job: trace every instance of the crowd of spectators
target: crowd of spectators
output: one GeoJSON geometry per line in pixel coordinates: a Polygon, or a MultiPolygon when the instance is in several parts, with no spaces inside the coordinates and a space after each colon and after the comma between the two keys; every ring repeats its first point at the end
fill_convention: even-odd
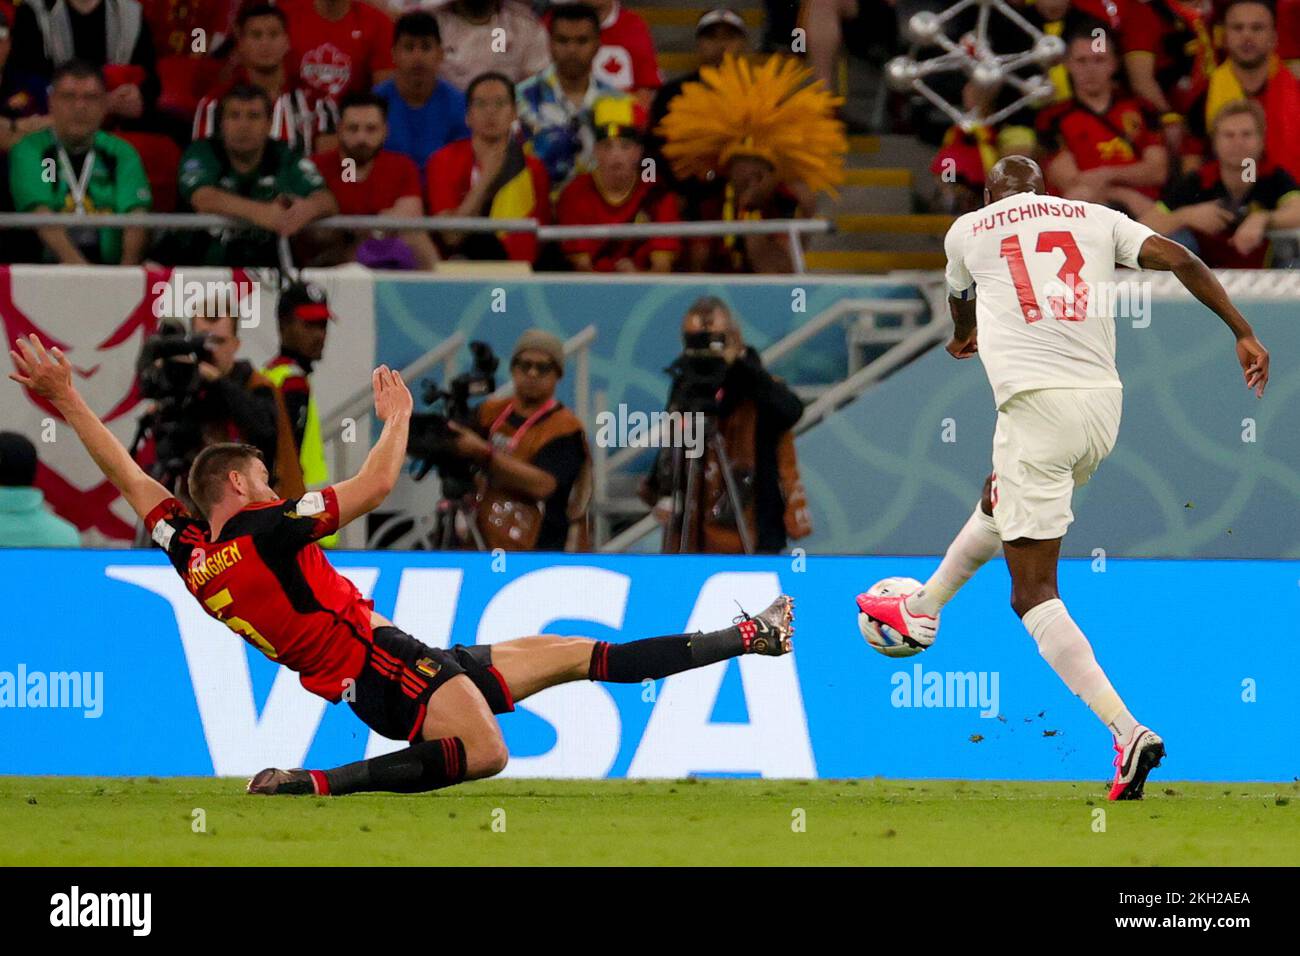
{"type": "MultiPolygon", "coordinates": [[[[950,129],[933,161],[943,208],[956,214],[983,203],[984,172],[1003,155],[1020,154],[1038,158],[1054,194],[1108,204],[1195,248],[1212,268],[1261,268],[1276,262],[1267,232],[1300,224],[1300,28],[1300,0],[1038,0],[1024,8],[1027,21],[1065,42],[1065,58],[1050,70],[1056,101],[1040,109],[1022,108],[999,124],[950,129]]],[[[990,116],[1014,96],[1008,89],[983,89],[970,82],[960,92],[965,106],[977,115],[990,116]]],[[[999,54],[1027,48],[1029,38],[1017,29],[1006,36],[991,30],[991,45],[999,54]]]]}
{"type": "MultiPolygon", "coordinates": [[[[519,260],[540,268],[586,271],[779,271],[790,266],[787,255],[765,256],[754,239],[684,242],[676,239],[539,241],[530,233],[449,231],[355,232],[310,228],[315,221],[334,214],[530,218],[544,224],[595,225],[810,214],[811,201],[760,161],[736,162],[713,181],[678,182],[652,132],[683,83],[664,84],[647,22],[615,0],[528,5],[520,0],[456,0],[413,3],[347,0],[24,0],[16,7],[0,2],[0,210],[26,213],[175,211],[221,214],[242,224],[208,231],[49,227],[10,236],[4,260],[108,264],[274,266],[287,239],[297,266],[360,263],[390,269],[428,269],[447,258],[519,260]]],[[[706,10],[695,28],[700,64],[709,67],[750,48],[746,22],[731,9],[706,10]]]]}

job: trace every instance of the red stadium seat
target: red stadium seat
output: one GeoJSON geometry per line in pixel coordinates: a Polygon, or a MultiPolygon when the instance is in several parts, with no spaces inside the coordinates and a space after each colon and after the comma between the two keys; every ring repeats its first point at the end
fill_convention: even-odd
{"type": "Polygon", "coordinates": [[[118,131],[117,135],[131,144],[138,152],[153,191],[153,212],[175,212],[177,201],[178,173],[182,150],[169,138],[158,133],[118,131]]]}

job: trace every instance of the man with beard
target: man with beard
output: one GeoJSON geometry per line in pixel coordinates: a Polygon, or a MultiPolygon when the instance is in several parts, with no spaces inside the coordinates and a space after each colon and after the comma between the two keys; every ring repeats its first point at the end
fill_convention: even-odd
{"type": "MultiPolygon", "coordinates": [[[[382,148],[388,133],[386,119],[386,102],[374,93],[347,94],[340,103],[339,147],[313,156],[313,161],[336,199],[341,214],[416,217],[423,215],[423,201],[418,169],[407,155],[382,148]]],[[[390,261],[406,260],[424,269],[432,269],[438,258],[428,234],[416,229],[384,238],[367,238],[354,233],[334,232],[322,234],[321,239],[333,246],[326,254],[316,256],[315,265],[336,264],[376,254],[382,244],[390,261]]]]}
{"type": "Polygon", "coordinates": [[[218,137],[192,143],[182,157],[179,181],[182,203],[190,211],[236,217],[248,223],[248,227],[225,227],[201,237],[186,259],[208,265],[243,266],[270,266],[278,264],[277,236],[293,237],[309,223],[337,212],[337,204],[315,166],[283,143],[270,138],[272,106],[266,92],[254,86],[236,86],[221,100],[218,137]]]}
{"type": "Polygon", "coordinates": [[[1188,129],[1197,140],[1198,160],[1205,152],[1209,132],[1218,113],[1227,103],[1247,98],[1258,102],[1264,110],[1266,125],[1263,158],[1265,166],[1281,166],[1294,178],[1300,179],[1300,83],[1282,63],[1276,53],[1278,40],[1271,7],[1262,0],[1232,0],[1223,12],[1224,46],[1227,60],[1213,71],[1205,91],[1188,112],[1188,129]]]}

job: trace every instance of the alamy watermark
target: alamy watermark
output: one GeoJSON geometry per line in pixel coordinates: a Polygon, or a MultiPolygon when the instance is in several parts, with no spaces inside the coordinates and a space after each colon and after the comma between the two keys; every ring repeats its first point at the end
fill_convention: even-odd
{"type": "Polygon", "coordinates": [[[600,411],[596,416],[596,445],[605,448],[683,448],[687,458],[698,458],[704,453],[705,415],[701,412],[659,411],[649,413],[632,410],[624,403],[620,403],[615,410],[600,411]]]}
{"type": "Polygon", "coordinates": [[[149,291],[153,294],[152,311],[156,318],[187,319],[194,316],[201,316],[209,319],[228,316],[236,318],[241,328],[256,328],[260,322],[261,283],[251,279],[197,280],[185,278],[181,270],[176,270],[166,280],[155,282],[149,291]]]}
{"type": "Polygon", "coordinates": [[[896,708],[980,708],[980,716],[985,719],[999,715],[999,672],[965,672],[925,670],[919,662],[913,665],[911,672],[898,671],[891,675],[891,705],[896,708]]]}
{"type": "Polygon", "coordinates": [[[15,672],[0,670],[0,708],[26,708],[81,709],[86,719],[97,719],[102,716],[104,672],[55,672],[29,671],[24,663],[19,663],[15,672]]]}

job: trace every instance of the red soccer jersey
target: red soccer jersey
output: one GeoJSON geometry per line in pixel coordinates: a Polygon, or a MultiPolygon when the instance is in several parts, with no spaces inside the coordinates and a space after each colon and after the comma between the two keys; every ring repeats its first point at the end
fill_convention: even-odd
{"type": "Polygon", "coordinates": [[[343,168],[340,150],[336,149],[313,155],[312,159],[338,203],[342,215],[376,215],[392,207],[399,198],[410,196],[422,201],[422,192],[418,171],[413,161],[406,155],[382,149],[376,156],[370,174],[362,181],[346,181],[343,177],[343,168]]]}
{"type": "MultiPolygon", "coordinates": [[[[1096,113],[1074,98],[1048,108],[1039,116],[1038,127],[1040,141],[1052,154],[1064,150],[1070,153],[1080,171],[1106,166],[1128,165],[1140,161],[1143,150],[1155,145],[1161,145],[1162,140],[1149,124],[1140,103],[1136,99],[1116,97],[1105,113],[1096,113]]],[[[1159,194],[1158,187],[1132,187],[1153,198],[1159,194]]]]}
{"type": "Polygon", "coordinates": [[[346,92],[370,90],[375,82],[375,74],[393,68],[391,55],[393,23],[384,13],[364,2],[353,0],[346,14],[337,21],[327,20],[317,12],[311,0],[287,0],[281,5],[289,20],[292,65],[314,97],[336,99],[346,92]]]}
{"type": "Polygon", "coordinates": [[[228,521],[214,542],[207,522],[191,516],[177,498],[161,502],[144,520],[155,544],[164,550],[190,591],[210,614],[271,659],[298,673],[304,688],[332,702],[339,702],[347,681],[361,673],[372,638],[370,619],[372,602],[364,599],[353,584],[331,566],[316,541],[339,529],[339,506],[333,487],[297,499],[249,506],[228,521]]]}
{"type": "MultiPolygon", "coordinates": [[[[600,191],[592,174],[580,174],[564,188],[556,204],[556,220],[559,225],[622,224],[641,222],[679,222],[678,208],[675,196],[639,179],[631,194],[620,204],[611,204],[600,191]]],[[[639,269],[646,270],[650,267],[650,253],[654,251],[680,252],[681,242],[677,237],[657,237],[644,240],[598,239],[565,240],[562,244],[565,254],[589,253],[595,271],[613,271],[617,261],[630,257],[639,269]]]]}

